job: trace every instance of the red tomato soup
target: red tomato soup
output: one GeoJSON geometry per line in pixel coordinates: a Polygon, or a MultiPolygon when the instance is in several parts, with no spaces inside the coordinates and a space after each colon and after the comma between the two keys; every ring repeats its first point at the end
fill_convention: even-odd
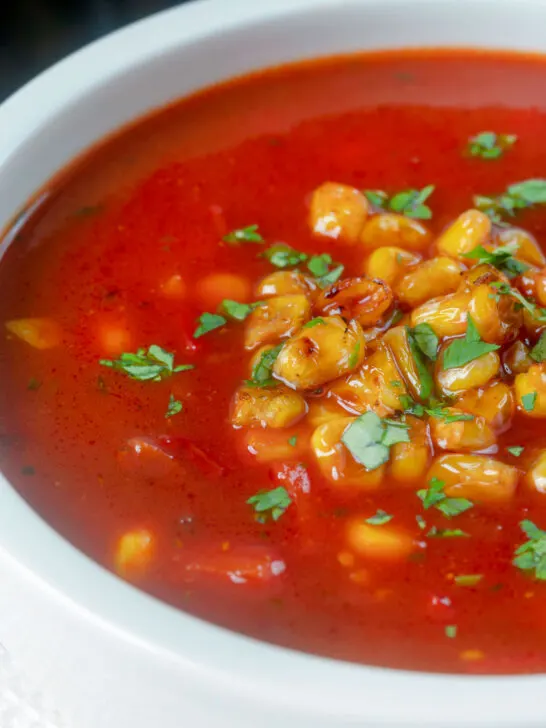
{"type": "Polygon", "coordinates": [[[185,611],[270,642],[337,658],[392,667],[449,672],[520,673],[546,670],[546,261],[546,62],[536,58],[448,51],[363,55],[283,68],[215,87],[148,117],[98,146],[48,187],[38,208],[24,223],[0,265],[4,335],[0,344],[2,382],[0,449],[3,472],[32,507],[80,549],[123,578],[185,611]]]}

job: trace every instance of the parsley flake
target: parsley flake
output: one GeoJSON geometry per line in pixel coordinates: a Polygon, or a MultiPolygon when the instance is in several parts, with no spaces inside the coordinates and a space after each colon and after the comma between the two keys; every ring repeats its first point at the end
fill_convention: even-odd
{"type": "Polygon", "coordinates": [[[531,358],[538,362],[542,362],[546,360],[546,331],[543,331],[541,334],[539,339],[535,346],[531,349],[530,354],[531,358]]]}
{"type": "Polygon", "coordinates": [[[230,318],[239,321],[244,321],[255,308],[262,304],[259,302],[257,303],[247,304],[228,299],[224,299],[221,304],[221,310],[230,318]]]}
{"type": "Polygon", "coordinates": [[[469,139],[467,150],[470,156],[477,157],[488,160],[500,158],[506,150],[512,147],[517,140],[517,136],[512,134],[500,134],[490,131],[485,131],[479,133],[469,139]]]}
{"type": "Polygon", "coordinates": [[[506,295],[510,296],[518,302],[522,308],[528,311],[535,321],[541,323],[546,322],[546,309],[537,307],[534,303],[525,298],[520,292],[504,282],[499,281],[491,283],[491,287],[495,289],[498,295],[506,295]]]}
{"type": "Polygon", "coordinates": [[[357,366],[361,347],[360,341],[357,341],[349,357],[348,366],[352,369],[357,366]]]}
{"type": "Polygon", "coordinates": [[[172,393],[170,396],[167,410],[165,414],[165,418],[170,418],[179,413],[183,411],[183,403],[175,398],[172,393]]]}
{"type": "Polygon", "coordinates": [[[483,574],[470,574],[466,575],[456,575],[454,578],[454,582],[457,586],[468,587],[473,587],[480,583],[483,578],[483,574]]]}
{"type": "Polygon", "coordinates": [[[135,353],[123,352],[117,360],[99,360],[101,365],[115,370],[125,374],[132,379],[140,381],[159,381],[179,372],[193,369],[194,365],[182,365],[174,366],[174,354],[166,351],[157,345],[150,345],[147,350],[142,348],[135,353]]]}
{"type": "Polygon", "coordinates": [[[537,527],[534,523],[529,520],[520,521],[520,527],[527,537],[527,541],[516,549],[514,558],[512,563],[517,567],[525,571],[534,572],[535,579],[542,580],[546,580],[546,532],[537,527]]]}
{"type": "Polygon", "coordinates": [[[351,453],[354,459],[368,470],[376,469],[389,460],[389,448],[399,442],[409,442],[408,425],[390,420],[381,420],[378,415],[370,410],[359,417],[346,428],[341,438],[343,443],[351,453]]]}
{"type": "Polygon", "coordinates": [[[365,190],[364,194],[371,203],[382,210],[388,210],[416,219],[430,219],[432,216],[432,211],[425,203],[435,189],[435,185],[428,185],[421,190],[411,189],[399,192],[390,197],[384,192],[380,190],[365,190]]]}
{"type": "Polygon", "coordinates": [[[524,410],[529,412],[534,410],[535,405],[537,397],[537,392],[530,392],[525,394],[521,396],[521,402],[524,410]]]}
{"type": "Polygon", "coordinates": [[[280,486],[272,490],[259,492],[247,500],[247,504],[253,506],[256,516],[256,520],[261,523],[265,523],[269,516],[273,521],[277,521],[284,513],[291,504],[292,500],[284,487],[280,486]]]}
{"type": "Polygon", "coordinates": [[[437,352],[439,341],[438,337],[430,325],[426,323],[420,323],[411,330],[411,334],[417,346],[424,355],[431,360],[435,361],[437,357],[437,352]]]}
{"type": "Polygon", "coordinates": [[[322,318],[321,317],[317,317],[313,319],[312,319],[308,322],[302,326],[302,329],[312,328],[319,325],[325,325],[326,321],[322,318]]]}
{"type": "Polygon", "coordinates": [[[447,496],[444,492],[445,482],[435,477],[429,481],[429,488],[417,491],[417,495],[421,500],[425,509],[434,507],[441,511],[448,519],[458,515],[473,507],[472,502],[464,498],[452,498],[447,496]]]}
{"type": "Polygon", "coordinates": [[[474,196],[474,206],[488,215],[492,221],[498,224],[503,224],[503,216],[513,217],[517,211],[537,205],[546,203],[546,179],[535,178],[526,180],[510,185],[505,192],[496,197],[492,197],[481,195],[474,196]]]}
{"type": "Polygon", "coordinates": [[[258,231],[258,225],[254,224],[243,228],[234,230],[223,237],[223,241],[228,243],[237,245],[242,242],[256,243],[260,244],[264,243],[264,239],[258,231]]]}
{"type": "Polygon", "coordinates": [[[385,510],[378,509],[376,513],[372,516],[366,519],[365,521],[367,524],[380,526],[385,524],[392,520],[393,516],[384,511],[385,510]]]}
{"type": "Polygon", "coordinates": [[[491,251],[478,244],[471,252],[462,255],[463,257],[475,260],[477,265],[484,264],[490,264],[507,275],[507,277],[512,278],[521,274],[528,270],[530,266],[513,257],[518,251],[518,247],[517,243],[510,243],[504,246],[500,246],[491,251]]]}
{"type": "Polygon", "coordinates": [[[276,381],[272,377],[272,370],[276,360],[284,344],[280,344],[276,346],[264,351],[261,355],[259,359],[253,367],[251,375],[251,379],[248,383],[255,386],[259,386],[263,387],[268,386],[275,385],[276,381]]]}
{"type": "Polygon", "coordinates": [[[295,447],[297,443],[297,435],[294,435],[288,439],[288,442],[291,447],[295,447]]]}
{"type": "Polygon", "coordinates": [[[198,338],[216,329],[223,327],[227,322],[226,318],[218,314],[213,314],[205,312],[198,319],[199,324],[194,333],[194,338],[198,338]]]}
{"type": "Polygon", "coordinates": [[[430,530],[426,535],[431,538],[467,538],[471,535],[460,529],[439,529],[434,526],[430,530]]]}
{"type": "Polygon", "coordinates": [[[278,268],[282,269],[296,266],[303,262],[307,261],[309,256],[305,253],[296,250],[290,246],[283,243],[277,243],[268,248],[262,255],[273,265],[278,268]]]}
{"type": "MultiPolygon", "coordinates": [[[[431,396],[434,386],[433,378],[428,368],[421,348],[417,341],[412,329],[409,327],[405,327],[407,339],[411,354],[417,371],[420,389],[419,395],[421,399],[426,400],[431,396]]],[[[431,348],[430,337],[425,345],[426,336],[421,335],[421,341],[426,348],[431,348]]]]}
{"type": "Polygon", "coordinates": [[[446,625],[445,630],[445,634],[447,638],[452,639],[456,638],[457,634],[457,625],[446,625]]]}
{"type": "Polygon", "coordinates": [[[499,345],[487,343],[482,340],[471,316],[467,313],[467,330],[464,338],[456,339],[450,343],[444,352],[443,363],[443,369],[446,370],[462,366],[488,353],[500,349],[499,345]]]}
{"type": "Polygon", "coordinates": [[[524,450],[524,446],[511,446],[506,448],[507,452],[508,452],[515,457],[520,457],[524,450]]]}

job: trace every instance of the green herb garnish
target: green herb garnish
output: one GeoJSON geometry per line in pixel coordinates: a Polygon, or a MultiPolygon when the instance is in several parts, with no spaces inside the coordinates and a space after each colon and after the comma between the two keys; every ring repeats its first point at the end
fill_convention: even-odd
{"type": "Polygon", "coordinates": [[[227,322],[226,318],[218,314],[213,314],[205,312],[198,319],[199,324],[193,335],[196,339],[216,329],[223,327],[227,322]]]}
{"type": "Polygon", "coordinates": [[[262,255],[273,265],[278,268],[282,269],[296,266],[303,262],[307,261],[309,256],[305,253],[298,251],[283,243],[277,243],[268,248],[262,255]]]}
{"type": "Polygon", "coordinates": [[[264,239],[258,231],[258,225],[254,224],[243,228],[234,230],[223,237],[223,241],[232,244],[238,244],[242,242],[258,243],[260,244],[264,243],[264,239]]]}
{"type": "Polygon", "coordinates": [[[359,417],[345,429],[341,439],[356,461],[361,464],[368,470],[374,470],[389,460],[389,448],[399,442],[409,442],[408,425],[390,420],[382,420],[375,412],[369,411],[359,417]]]}
{"type": "Polygon", "coordinates": [[[437,352],[439,341],[438,337],[430,325],[426,323],[420,323],[411,330],[411,335],[421,352],[428,358],[433,361],[435,361],[437,357],[437,352]]]}
{"type": "Polygon", "coordinates": [[[357,341],[349,357],[348,365],[351,369],[355,367],[358,363],[361,345],[360,341],[357,341]]]}
{"type": "Polygon", "coordinates": [[[480,574],[472,574],[470,575],[458,575],[454,577],[454,583],[458,586],[467,587],[471,587],[475,586],[482,581],[484,575],[480,574]]]}
{"type": "Polygon", "coordinates": [[[256,520],[261,523],[265,523],[269,516],[273,521],[277,521],[291,504],[292,500],[284,487],[280,486],[272,490],[266,491],[261,491],[247,500],[247,504],[253,506],[256,516],[256,520]]]}
{"type": "Polygon", "coordinates": [[[288,442],[291,447],[295,447],[297,443],[297,435],[294,435],[288,439],[288,442]]]}
{"type": "MultiPolygon", "coordinates": [[[[432,393],[434,385],[432,376],[423,357],[423,353],[411,328],[406,326],[406,331],[408,343],[417,372],[420,386],[419,396],[424,400],[429,399],[432,393]]],[[[430,349],[430,339],[425,345],[430,349]]],[[[425,336],[421,336],[422,343],[425,343],[425,336]]]]}
{"type": "Polygon", "coordinates": [[[323,318],[319,317],[315,317],[317,318],[312,319],[301,327],[304,329],[312,328],[319,325],[324,325],[327,323],[326,322],[323,318]]]}
{"type": "Polygon", "coordinates": [[[513,217],[517,211],[537,205],[546,203],[546,179],[542,179],[538,178],[525,180],[509,186],[506,191],[497,197],[492,197],[481,195],[474,196],[474,206],[488,215],[494,223],[503,223],[503,216],[513,217]]]}
{"type": "Polygon", "coordinates": [[[517,140],[517,136],[512,134],[497,134],[491,131],[484,131],[469,139],[467,149],[469,154],[474,157],[479,157],[487,160],[500,158],[506,150],[513,146],[517,140]]]}
{"type": "Polygon", "coordinates": [[[445,628],[445,635],[450,639],[454,639],[457,635],[457,625],[447,625],[445,628]]]}
{"type": "Polygon", "coordinates": [[[377,207],[384,210],[389,210],[416,219],[430,219],[432,216],[432,212],[425,202],[435,189],[435,185],[428,185],[421,190],[411,189],[397,193],[390,197],[384,192],[380,190],[365,190],[364,193],[368,200],[377,207]]]}
{"type": "Polygon", "coordinates": [[[462,537],[467,538],[471,535],[460,529],[439,529],[434,526],[430,530],[426,535],[431,538],[460,538],[462,537]]]}
{"type": "Polygon", "coordinates": [[[543,331],[540,336],[539,340],[531,350],[530,353],[531,358],[538,362],[542,362],[546,360],[546,331],[543,331]]]}
{"type": "Polygon", "coordinates": [[[157,345],[150,345],[147,350],[142,348],[135,353],[122,353],[117,360],[100,360],[100,364],[125,374],[130,378],[141,381],[159,381],[179,372],[195,369],[193,365],[180,365],[174,366],[174,354],[166,351],[157,345]]]}
{"type": "Polygon", "coordinates": [[[525,298],[520,292],[504,282],[494,282],[489,285],[496,290],[496,295],[506,295],[510,296],[517,301],[521,308],[527,310],[534,320],[540,323],[546,322],[546,309],[537,307],[534,303],[525,298]]]}
{"type": "Polygon", "coordinates": [[[518,251],[518,247],[517,243],[510,243],[490,251],[479,245],[470,252],[462,255],[463,257],[475,260],[477,265],[484,264],[490,264],[511,278],[521,274],[529,269],[529,265],[522,262],[513,257],[518,251]]]}
{"type": "Polygon", "coordinates": [[[230,318],[239,321],[244,321],[252,311],[263,303],[259,302],[248,304],[242,303],[228,299],[224,299],[221,304],[220,309],[224,313],[230,318]]]}
{"type": "Polygon", "coordinates": [[[522,395],[521,400],[524,410],[529,412],[534,410],[535,405],[537,397],[537,391],[531,392],[522,395]]]}
{"type": "Polygon", "coordinates": [[[175,398],[172,393],[170,396],[167,410],[165,414],[165,418],[169,418],[183,411],[183,403],[175,398]]]}
{"type": "Polygon", "coordinates": [[[472,502],[464,498],[449,498],[444,492],[445,482],[433,477],[429,482],[429,488],[417,491],[417,495],[421,500],[425,509],[434,507],[441,511],[448,519],[458,515],[473,507],[472,502]]]}
{"type": "Polygon", "coordinates": [[[443,369],[446,370],[453,368],[460,367],[488,353],[500,349],[499,345],[489,343],[482,341],[478,331],[470,315],[471,314],[467,314],[467,330],[464,338],[456,339],[450,343],[444,352],[443,363],[443,369]]]}
{"type": "Polygon", "coordinates": [[[546,580],[546,532],[537,527],[534,523],[529,520],[524,520],[520,522],[520,527],[529,540],[516,549],[513,564],[517,567],[525,571],[534,572],[534,576],[539,580],[546,580]]]}
{"type": "Polygon", "coordinates": [[[380,526],[385,524],[392,520],[393,516],[385,512],[384,510],[378,509],[376,513],[372,516],[366,519],[365,523],[372,525],[376,525],[380,526]]]}
{"type": "Polygon", "coordinates": [[[267,350],[262,353],[259,359],[252,369],[250,384],[255,386],[259,386],[263,387],[268,386],[275,385],[276,381],[272,377],[272,371],[276,360],[284,344],[279,344],[277,346],[267,350]]]}
{"type": "Polygon", "coordinates": [[[508,452],[515,457],[520,457],[524,450],[524,446],[511,446],[506,448],[507,452],[508,452]]]}

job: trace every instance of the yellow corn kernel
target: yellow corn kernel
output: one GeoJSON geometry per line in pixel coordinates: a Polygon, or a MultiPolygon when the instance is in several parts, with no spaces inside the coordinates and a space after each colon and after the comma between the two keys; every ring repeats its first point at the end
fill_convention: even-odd
{"type": "Polygon", "coordinates": [[[469,311],[482,340],[491,343],[505,344],[516,337],[523,322],[523,318],[520,304],[511,296],[495,296],[495,291],[489,284],[485,283],[475,287],[473,291],[469,306],[469,311]]]}
{"type": "MultiPolygon", "coordinates": [[[[499,270],[490,264],[480,264],[473,267],[464,274],[461,289],[472,291],[478,286],[495,282],[509,283],[509,279],[499,270]]],[[[492,245],[483,246],[488,250],[494,250],[492,245]]]]}
{"type": "Polygon", "coordinates": [[[537,492],[542,494],[546,494],[546,450],[543,450],[538,456],[534,462],[530,470],[525,474],[525,483],[528,487],[537,492]]]}
{"type": "Polygon", "coordinates": [[[361,414],[368,410],[372,410],[382,417],[393,414],[396,410],[403,410],[400,397],[407,394],[407,389],[399,373],[392,353],[384,343],[380,342],[377,349],[365,362],[359,370],[345,379],[336,381],[330,389],[330,395],[335,398],[344,409],[355,414],[361,414]]]}
{"type": "Polygon", "coordinates": [[[166,298],[176,300],[185,298],[187,294],[187,286],[182,277],[178,274],[174,274],[160,284],[161,295],[166,298]]]}
{"type": "Polygon", "coordinates": [[[444,346],[437,361],[435,369],[435,380],[438,388],[444,395],[449,396],[466,390],[484,386],[492,379],[498,376],[500,368],[500,358],[496,351],[489,352],[459,367],[454,367],[447,370],[443,368],[443,359],[446,346],[444,346]]]}
{"type": "Polygon", "coordinates": [[[402,326],[397,326],[389,330],[383,337],[383,342],[387,345],[393,356],[398,370],[411,396],[418,399],[427,399],[431,393],[425,390],[420,373],[417,367],[415,358],[412,352],[406,327],[402,326]]]}
{"type": "Polygon", "coordinates": [[[398,247],[387,246],[376,249],[372,252],[367,261],[365,267],[365,272],[371,279],[380,279],[386,282],[391,287],[410,269],[421,261],[421,256],[398,247]]]}
{"type": "Polygon", "coordinates": [[[431,453],[427,424],[418,418],[407,415],[406,422],[410,428],[409,432],[410,442],[397,443],[391,447],[390,455],[391,459],[391,468],[390,473],[393,479],[401,483],[412,485],[417,481],[422,481],[430,463],[431,453]]]}
{"type": "Polygon", "coordinates": [[[12,334],[34,348],[41,350],[53,348],[61,344],[62,338],[62,330],[59,324],[51,318],[21,318],[5,322],[6,329],[12,334]]]}
{"type": "Polygon", "coordinates": [[[310,298],[317,289],[316,283],[309,277],[304,275],[298,271],[281,271],[273,272],[261,280],[256,287],[256,298],[269,298],[277,296],[295,295],[302,294],[310,298]]]}
{"type": "Polygon", "coordinates": [[[127,579],[136,580],[144,575],[152,562],[155,552],[155,540],[153,535],[148,529],[139,529],[127,532],[121,537],[116,547],[114,559],[114,564],[116,572],[121,576],[127,579]]]}
{"type": "Polygon", "coordinates": [[[346,411],[341,408],[333,397],[328,398],[310,399],[308,403],[308,412],[306,420],[314,429],[325,423],[336,419],[340,417],[347,417],[346,411]]]}
{"type": "Polygon", "coordinates": [[[205,310],[215,310],[221,304],[224,299],[233,300],[240,302],[247,302],[251,299],[252,287],[250,281],[246,277],[236,274],[221,272],[209,274],[198,282],[197,289],[197,295],[199,302],[205,310]]]}
{"type": "Polygon", "coordinates": [[[448,497],[459,497],[466,498],[474,502],[501,503],[510,501],[515,493],[519,478],[519,473],[517,469],[485,455],[455,454],[443,454],[435,460],[428,472],[427,479],[437,478],[445,483],[444,492],[448,497]]]}
{"type": "Polygon", "coordinates": [[[309,448],[309,438],[296,430],[285,430],[266,428],[251,429],[244,433],[243,437],[246,450],[260,463],[266,463],[276,461],[285,461],[301,460],[306,454],[309,448]]]}
{"type": "Polygon", "coordinates": [[[477,246],[486,243],[491,233],[492,226],[490,218],[486,214],[475,209],[469,209],[460,215],[440,236],[437,240],[436,245],[440,254],[449,256],[455,258],[459,258],[465,261],[464,254],[471,252],[477,246]]]}
{"type": "Polygon", "coordinates": [[[403,276],[396,286],[395,291],[400,301],[411,307],[415,307],[431,299],[453,293],[457,290],[461,282],[461,275],[465,267],[460,263],[448,257],[436,257],[419,264],[403,276]]]}
{"type": "Polygon", "coordinates": [[[501,246],[510,245],[514,245],[515,249],[514,256],[518,259],[533,265],[540,267],[546,265],[546,259],[536,240],[531,234],[524,230],[516,228],[509,228],[500,231],[496,237],[496,243],[501,246]]]}
{"type": "Polygon", "coordinates": [[[284,345],[275,362],[274,369],[275,376],[296,389],[309,390],[315,389],[326,383],[355,370],[361,365],[365,352],[365,343],[361,327],[357,321],[353,320],[348,323],[338,316],[329,316],[315,325],[303,328],[284,345]]]}
{"type": "Polygon", "coordinates": [[[359,555],[370,559],[386,561],[400,561],[406,559],[415,548],[414,541],[410,535],[397,528],[390,525],[375,526],[366,523],[364,518],[349,521],[347,528],[346,536],[348,547],[359,555]]]}
{"type": "Polygon", "coordinates": [[[354,486],[366,491],[372,491],[380,487],[385,471],[384,464],[371,472],[355,460],[350,452],[340,440],[347,427],[355,421],[354,417],[337,418],[320,426],[314,432],[311,438],[311,445],[323,476],[337,486],[354,486]]]}
{"type": "Polygon", "coordinates": [[[495,381],[481,388],[470,389],[458,397],[456,404],[457,408],[478,417],[483,417],[489,426],[497,433],[501,433],[507,430],[510,426],[515,410],[514,396],[511,387],[502,381],[495,381]]]}
{"type": "MultiPolygon", "coordinates": [[[[476,416],[471,420],[447,421],[439,418],[430,418],[430,428],[433,441],[436,446],[443,450],[465,452],[482,451],[496,445],[496,437],[492,428],[483,416],[476,416]]],[[[463,414],[462,410],[451,406],[447,411],[452,415],[458,415],[463,414]]]]}
{"type": "Polygon", "coordinates": [[[429,247],[431,240],[431,235],[428,229],[417,220],[394,213],[382,213],[371,216],[365,224],[360,239],[364,247],[369,250],[373,250],[387,246],[393,246],[412,251],[423,251],[429,247]]]}
{"type": "Polygon", "coordinates": [[[476,649],[469,649],[461,652],[460,657],[463,661],[474,662],[483,660],[485,658],[485,654],[482,650],[476,649]]]}
{"type": "Polygon", "coordinates": [[[382,280],[373,280],[364,276],[346,278],[327,287],[318,297],[314,306],[315,312],[320,315],[341,315],[345,320],[356,319],[365,329],[378,323],[391,306],[393,299],[392,289],[382,280]]]}
{"type": "Polygon", "coordinates": [[[525,295],[535,298],[538,304],[542,307],[546,306],[546,268],[541,268],[540,270],[530,273],[528,272],[525,281],[530,284],[531,290],[526,290],[525,295]]]}
{"type": "Polygon", "coordinates": [[[310,318],[311,305],[306,296],[300,294],[275,297],[268,299],[261,305],[255,308],[247,319],[245,333],[245,347],[250,350],[262,344],[277,343],[280,339],[287,338],[299,330],[304,323],[310,318]]]}
{"type": "Polygon", "coordinates": [[[307,411],[306,401],[297,393],[284,387],[278,386],[270,389],[264,388],[243,386],[238,389],[234,396],[231,412],[231,423],[236,426],[283,428],[292,426],[305,415],[307,411]]]}
{"type": "Polygon", "coordinates": [[[514,382],[517,406],[520,412],[530,417],[538,418],[542,418],[546,417],[546,364],[534,364],[527,372],[517,375],[514,382]]]}
{"type": "Polygon", "coordinates": [[[526,309],[523,312],[523,325],[526,333],[533,339],[538,339],[542,332],[546,330],[546,323],[541,318],[543,317],[535,312],[532,313],[526,309]]]}
{"type": "Polygon", "coordinates": [[[520,339],[511,345],[504,355],[503,358],[504,365],[508,373],[513,375],[526,372],[535,363],[530,356],[530,350],[520,339]]]}
{"type": "Polygon", "coordinates": [[[468,307],[472,295],[466,291],[462,291],[425,302],[411,312],[411,325],[414,327],[421,323],[428,323],[440,338],[460,335],[466,332],[468,307]]]}
{"type": "Polygon", "coordinates": [[[313,193],[311,202],[309,223],[313,232],[318,235],[335,239],[341,239],[348,243],[353,244],[357,242],[368,216],[369,204],[365,196],[358,190],[349,186],[331,182],[327,182],[318,187],[313,193]]]}

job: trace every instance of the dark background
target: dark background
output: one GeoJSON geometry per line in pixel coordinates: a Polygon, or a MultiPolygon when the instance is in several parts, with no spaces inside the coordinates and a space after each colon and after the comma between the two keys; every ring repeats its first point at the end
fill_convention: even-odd
{"type": "Polygon", "coordinates": [[[109,32],[155,12],[190,1],[186,0],[0,0],[0,102],[6,97],[38,73],[73,51],[109,32]]]}

